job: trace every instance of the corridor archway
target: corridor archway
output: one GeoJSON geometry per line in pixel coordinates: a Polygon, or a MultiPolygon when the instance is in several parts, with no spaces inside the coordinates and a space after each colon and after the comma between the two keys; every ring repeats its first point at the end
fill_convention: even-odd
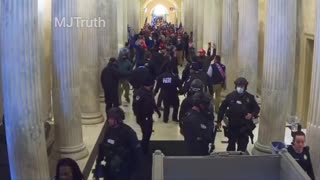
{"type": "Polygon", "coordinates": [[[153,19],[153,14],[155,11],[157,7],[162,9],[162,12],[165,8],[166,14],[167,15],[164,15],[166,21],[167,21],[171,23],[178,24],[181,20],[181,12],[180,14],[181,6],[181,0],[145,0],[144,3],[141,4],[141,26],[143,26],[144,25],[146,18],[148,23],[151,23],[153,19]]]}

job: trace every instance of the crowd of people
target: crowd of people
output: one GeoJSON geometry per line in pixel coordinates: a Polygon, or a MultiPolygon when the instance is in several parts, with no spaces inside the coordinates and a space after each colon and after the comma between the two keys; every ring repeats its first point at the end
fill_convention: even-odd
{"type": "MultiPolygon", "coordinates": [[[[193,34],[185,32],[182,26],[176,27],[168,22],[155,27],[147,24],[138,34],[130,36],[125,46],[121,49],[117,58],[111,58],[101,74],[101,83],[104,90],[108,128],[99,149],[99,154],[97,159],[95,176],[115,180],[128,180],[133,177],[137,177],[138,170],[141,165],[140,159],[149,153],[149,144],[153,129],[153,116],[155,112],[164,123],[168,123],[170,119],[179,125],[181,133],[184,137],[187,151],[190,156],[203,156],[208,155],[215,150],[215,135],[222,127],[222,121],[225,135],[229,139],[226,151],[239,151],[246,152],[250,138],[253,144],[253,132],[255,125],[253,120],[259,116],[260,108],[255,99],[247,90],[249,83],[246,79],[241,77],[235,80],[235,90],[226,96],[225,100],[221,102],[221,93],[226,87],[226,68],[221,62],[221,58],[216,52],[215,44],[208,43],[207,51],[203,49],[196,50],[193,43],[193,34]],[[132,103],[132,110],[136,118],[137,124],[141,127],[142,135],[141,141],[138,140],[136,133],[132,128],[122,122],[125,120],[125,112],[119,107],[122,103],[122,96],[127,103],[132,103]],[[130,92],[131,86],[133,90],[133,95],[131,100],[130,92]],[[173,110],[172,117],[169,117],[171,106],[173,110]],[[179,96],[185,96],[181,103],[179,96]],[[183,72],[178,71],[184,66],[183,72]],[[215,113],[218,115],[215,123],[215,113]],[[100,164],[107,161],[105,165],[100,164]]],[[[303,134],[297,132],[292,146],[288,149],[297,159],[301,161],[300,165],[309,166],[305,169],[312,178],[313,174],[310,170],[311,163],[308,149],[304,149],[304,138],[301,144],[303,134]],[[301,153],[307,153],[307,160],[301,153]]],[[[56,173],[61,173],[62,169],[56,173]]]]}

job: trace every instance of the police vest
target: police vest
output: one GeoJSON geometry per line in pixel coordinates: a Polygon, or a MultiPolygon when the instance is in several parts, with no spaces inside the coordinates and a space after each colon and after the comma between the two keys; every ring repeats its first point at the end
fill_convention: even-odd
{"type": "Polygon", "coordinates": [[[103,155],[106,162],[106,167],[109,173],[115,174],[120,173],[123,171],[121,170],[128,168],[129,164],[128,164],[130,156],[130,150],[127,146],[125,140],[125,133],[124,129],[119,129],[120,132],[114,135],[110,134],[107,134],[105,138],[103,144],[102,142],[103,155]]]}
{"type": "Polygon", "coordinates": [[[230,122],[230,126],[240,126],[243,122],[241,121],[245,120],[245,116],[249,113],[248,106],[250,102],[250,98],[245,96],[239,97],[236,96],[231,99],[229,103],[229,108],[227,112],[227,117],[229,118],[230,122]]]}

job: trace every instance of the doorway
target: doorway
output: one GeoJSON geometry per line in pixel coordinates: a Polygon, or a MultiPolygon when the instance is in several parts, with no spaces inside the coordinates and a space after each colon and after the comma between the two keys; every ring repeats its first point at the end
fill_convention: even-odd
{"type": "Polygon", "coordinates": [[[302,107],[302,122],[301,122],[304,127],[306,127],[308,122],[308,115],[310,103],[310,94],[311,86],[312,72],[312,68],[314,52],[314,41],[315,40],[307,38],[309,39],[306,39],[305,63],[304,74],[303,85],[304,89],[302,107]]]}

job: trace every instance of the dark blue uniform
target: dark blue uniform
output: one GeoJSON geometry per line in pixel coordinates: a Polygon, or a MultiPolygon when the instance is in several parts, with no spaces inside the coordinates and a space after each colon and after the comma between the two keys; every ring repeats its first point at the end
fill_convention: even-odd
{"type": "Polygon", "coordinates": [[[143,135],[141,144],[143,152],[147,153],[149,149],[149,142],[152,134],[153,128],[153,117],[152,117],[155,111],[156,111],[160,114],[159,110],[157,108],[153,94],[153,92],[147,90],[143,87],[142,87],[134,93],[133,100],[133,111],[136,117],[137,122],[140,126],[142,131],[142,135],[143,135]]]}
{"type": "Polygon", "coordinates": [[[101,78],[101,83],[104,90],[105,99],[106,107],[106,112],[113,107],[118,107],[119,105],[119,97],[118,92],[119,80],[121,77],[117,64],[109,63],[106,68],[102,71],[101,78]]]}
{"type": "Polygon", "coordinates": [[[132,86],[134,90],[137,90],[143,86],[144,79],[149,76],[150,77],[151,75],[149,71],[149,69],[144,66],[140,66],[138,67],[134,70],[133,71],[129,79],[129,81],[132,86]]]}
{"type": "Polygon", "coordinates": [[[119,127],[115,128],[108,128],[104,137],[102,144],[100,145],[99,152],[97,159],[96,168],[96,172],[95,177],[99,177],[104,176],[105,179],[120,180],[128,180],[137,175],[140,166],[141,158],[141,147],[136,134],[132,128],[127,125],[122,123],[119,127]],[[106,166],[101,165],[101,161],[106,161],[106,166]]]}
{"type": "Polygon", "coordinates": [[[214,126],[213,122],[208,121],[208,119],[205,113],[200,112],[193,110],[189,111],[183,121],[183,127],[182,125],[183,134],[184,136],[187,149],[190,156],[201,156],[208,155],[209,153],[209,144],[214,142],[214,126]]]}
{"type": "Polygon", "coordinates": [[[197,79],[201,80],[204,85],[205,91],[210,93],[211,95],[212,93],[212,86],[210,86],[209,80],[209,76],[202,70],[201,70],[197,72],[191,72],[189,77],[188,78],[184,83],[183,85],[183,89],[182,91],[184,94],[188,92],[191,86],[191,84],[193,81],[193,80],[197,79]]]}
{"type": "Polygon", "coordinates": [[[249,136],[253,136],[252,132],[255,127],[252,120],[245,119],[246,115],[250,112],[254,117],[258,117],[259,111],[260,113],[260,108],[257,103],[253,95],[252,95],[247,92],[242,93],[244,94],[239,94],[235,91],[228,95],[221,105],[219,110],[218,117],[218,121],[220,124],[225,114],[229,120],[228,131],[227,135],[229,140],[229,145],[228,143],[227,151],[236,151],[235,145],[238,145],[237,151],[241,151],[245,152],[247,150],[247,146],[249,141],[249,136]]]}
{"type": "Polygon", "coordinates": [[[312,180],[316,179],[313,171],[311,159],[309,149],[309,147],[306,147],[304,148],[302,153],[296,153],[292,145],[291,144],[288,148],[288,151],[291,155],[297,162],[301,167],[309,176],[312,180]]]}
{"type": "Polygon", "coordinates": [[[184,84],[190,77],[191,70],[195,67],[193,66],[196,66],[198,70],[203,70],[203,63],[202,63],[198,61],[195,60],[190,63],[188,63],[182,73],[182,80],[184,84]]]}
{"type": "Polygon", "coordinates": [[[163,97],[164,109],[164,122],[168,122],[169,118],[170,107],[174,107],[173,113],[173,117],[171,118],[175,121],[178,121],[178,111],[180,102],[179,101],[179,92],[181,88],[181,80],[180,80],[178,75],[177,75],[173,73],[167,72],[160,75],[157,79],[157,83],[155,91],[155,94],[157,94],[159,90],[160,89],[161,89],[163,97]]]}

